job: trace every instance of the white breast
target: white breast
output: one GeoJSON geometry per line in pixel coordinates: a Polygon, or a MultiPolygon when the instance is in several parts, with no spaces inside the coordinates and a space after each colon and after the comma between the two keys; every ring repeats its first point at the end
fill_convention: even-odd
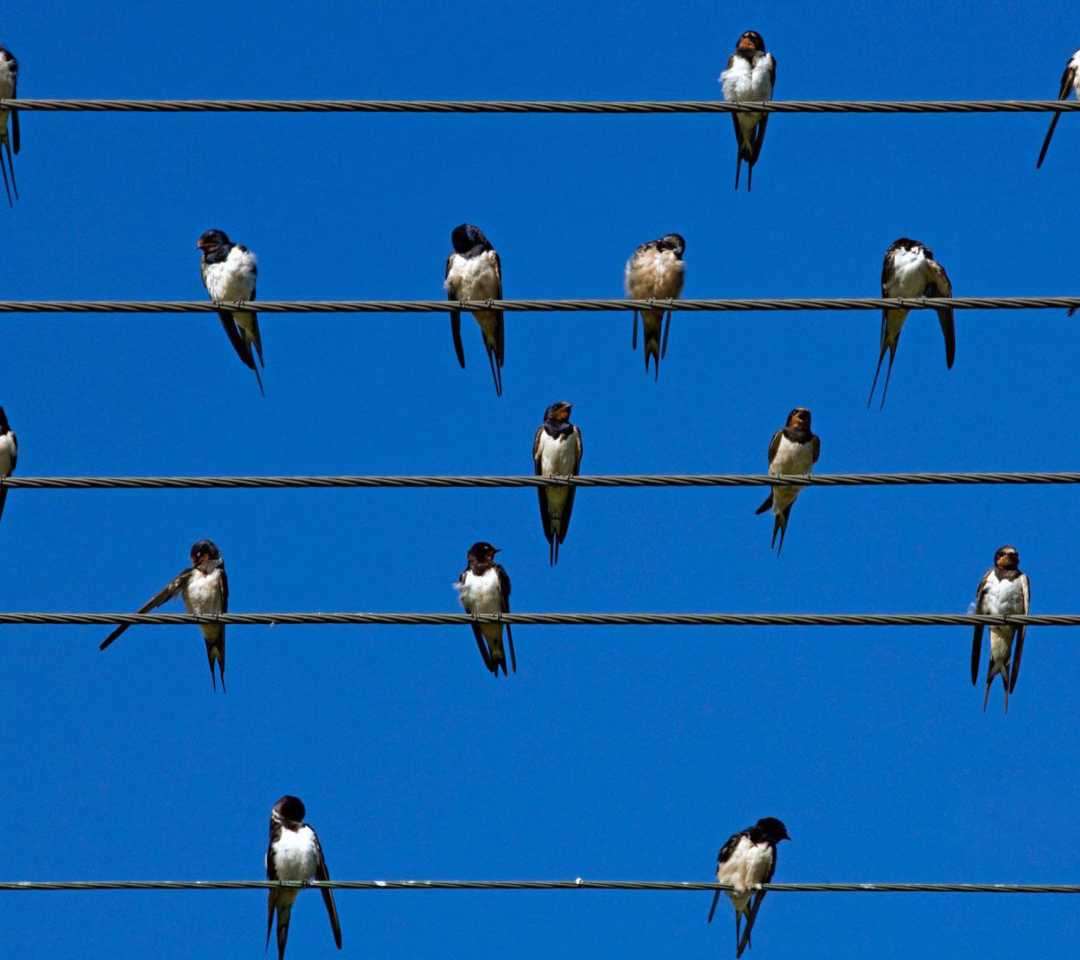
{"type": "Polygon", "coordinates": [[[626,292],[631,299],[642,299],[655,298],[659,299],[678,298],[684,284],[685,263],[669,250],[659,251],[649,247],[646,251],[638,252],[628,261],[625,274],[626,292]]]}
{"type": "Polygon", "coordinates": [[[202,615],[221,613],[221,569],[215,569],[208,576],[197,569],[188,581],[183,593],[183,601],[189,613],[202,615]]]}
{"type": "Polygon", "coordinates": [[[983,613],[993,616],[1001,616],[1009,614],[1022,614],[1027,613],[1021,577],[1014,580],[1000,580],[992,574],[988,579],[983,591],[981,607],[983,613]]]}
{"type": "Polygon", "coordinates": [[[498,299],[500,292],[500,280],[495,264],[495,251],[488,251],[470,259],[457,254],[452,257],[450,270],[444,283],[444,288],[448,291],[455,288],[458,299],[498,299]]]}
{"type": "Polygon", "coordinates": [[[16,458],[17,450],[13,435],[8,432],[0,436],[0,476],[10,476],[13,462],[16,458]]]}
{"type": "Polygon", "coordinates": [[[559,438],[553,438],[545,430],[540,433],[539,452],[541,475],[546,477],[571,475],[574,473],[576,457],[576,444],[575,437],[572,431],[564,434],[559,438]]]}
{"type": "Polygon", "coordinates": [[[234,246],[224,262],[207,265],[204,272],[205,285],[212,300],[222,301],[249,300],[256,287],[256,257],[249,251],[241,251],[239,246],[234,246]]]}
{"type": "Polygon", "coordinates": [[[1080,49],[1078,49],[1069,62],[1069,66],[1074,72],[1074,96],[1080,101],[1080,49]]]}
{"type": "Polygon", "coordinates": [[[311,828],[305,825],[296,830],[283,829],[280,838],[274,848],[274,861],[279,879],[294,880],[307,880],[313,878],[318,866],[318,859],[315,836],[311,828]]]}
{"type": "Polygon", "coordinates": [[[745,892],[751,887],[765,882],[773,865],[774,859],[773,849],[766,843],[753,844],[748,837],[742,836],[739,841],[734,852],[726,861],[718,865],[717,874],[717,883],[732,884],[737,890],[729,895],[736,907],[741,909],[746,903],[747,899],[745,892]]]}
{"type": "Polygon", "coordinates": [[[737,56],[729,68],[723,71],[720,77],[724,99],[728,101],[763,101],[772,99],[772,70],[774,62],[771,54],[765,54],[753,65],[743,57],[737,56]]]}
{"type": "Polygon", "coordinates": [[[920,247],[913,250],[901,251],[893,255],[893,272],[884,285],[884,295],[888,297],[920,297],[931,279],[924,249],[920,247]]]}
{"type": "Polygon", "coordinates": [[[455,585],[459,592],[460,602],[466,611],[472,613],[498,613],[502,611],[502,595],[497,573],[493,568],[486,571],[482,576],[478,576],[470,571],[466,572],[464,582],[455,585]]]}
{"type": "Polygon", "coordinates": [[[785,435],[781,434],[776,453],[769,467],[769,475],[802,475],[812,473],[813,459],[812,443],[797,444],[790,441],[785,435]]]}
{"type": "MultiPolygon", "coordinates": [[[[17,74],[11,69],[11,63],[4,59],[0,58],[0,98],[10,99],[15,91],[17,74]]],[[[7,113],[5,110],[4,114],[6,117],[7,113]]]]}

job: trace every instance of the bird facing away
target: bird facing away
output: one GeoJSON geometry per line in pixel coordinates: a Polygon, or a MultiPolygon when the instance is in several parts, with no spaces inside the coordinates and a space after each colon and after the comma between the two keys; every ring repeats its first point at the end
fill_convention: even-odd
{"type": "MultiPolygon", "coordinates": [[[[498,255],[480,228],[464,222],[452,231],[453,250],[446,261],[444,285],[449,300],[502,300],[501,262],[498,255]]],[[[502,369],[505,358],[504,316],[501,311],[473,311],[473,316],[480,328],[487,353],[497,395],[502,396],[502,369]]],[[[453,310],[450,314],[453,340],[460,367],[465,368],[464,350],[461,338],[461,311],[453,310]]]]}
{"type": "MultiPolygon", "coordinates": [[[[564,477],[579,475],[583,451],[581,432],[577,426],[570,423],[571,403],[555,402],[546,409],[543,422],[534,436],[533,455],[535,476],[564,477]]],[[[545,536],[549,544],[549,563],[553,566],[558,562],[559,548],[567,534],[575,500],[576,486],[558,487],[537,487],[540,511],[545,536]]]]}
{"type": "MultiPolygon", "coordinates": [[[[196,248],[201,250],[201,274],[204,285],[211,299],[216,302],[241,301],[249,302],[256,300],[257,265],[255,255],[241,244],[233,244],[224,232],[219,230],[208,230],[200,236],[196,248]]],[[[255,372],[261,393],[265,397],[260,373],[255,361],[256,353],[259,365],[265,366],[257,313],[220,309],[218,314],[226,334],[242,362],[255,372]]]]}
{"type": "MultiPolygon", "coordinates": [[[[740,36],[735,49],[719,79],[725,100],[730,102],[767,101],[772,99],[776,70],[775,59],[766,50],[762,37],[756,31],[747,31],[740,36]]],[[[752,171],[760,155],[770,114],[753,112],[732,112],[732,116],[737,144],[737,161],[735,189],[738,189],[742,161],[746,161],[748,165],[747,190],[751,191],[752,171]]]]}
{"type": "MultiPolygon", "coordinates": [[[[10,427],[4,408],[0,405],[0,478],[10,477],[14,471],[17,463],[18,451],[16,437],[10,427]]],[[[0,520],[2,520],[8,489],[5,485],[0,484],[0,520]]]]}
{"type": "MultiPolygon", "coordinates": [[[[314,881],[326,881],[330,879],[322,849],[314,830],[304,822],[305,806],[298,797],[286,795],[273,805],[270,823],[269,842],[265,862],[268,880],[314,881]]],[[[268,899],[267,948],[273,926],[275,909],[277,913],[277,932],[278,960],[283,960],[287,941],[291,911],[300,890],[286,888],[270,888],[268,899]]],[[[342,949],[342,937],[332,889],[322,888],[321,893],[329,918],[337,949],[342,949]]]]}
{"type": "MultiPolygon", "coordinates": [[[[677,234],[667,234],[661,238],[650,241],[638,247],[627,262],[625,269],[625,288],[629,299],[676,299],[681,295],[685,276],[685,265],[682,258],[685,248],[685,239],[677,234]]],[[[664,326],[664,310],[642,310],[641,314],[644,332],[644,346],[645,368],[648,373],[650,356],[654,361],[654,380],[658,379],[660,360],[665,356],[672,311],[667,311],[667,322],[664,326]],[[661,326],[665,327],[661,342],[661,326]]],[[[633,319],[632,350],[637,348],[638,311],[634,310],[633,319]]]]}
{"type": "MultiPolygon", "coordinates": [[[[0,110],[0,169],[2,173],[9,206],[13,206],[12,191],[18,200],[18,193],[13,163],[13,151],[16,155],[20,150],[20,128],[19,111],[0,110]]],[[[17,98],[18,60],[6,47],[0,46],[0,99],[13,99],[17,98]]]]}
{"type": "MultiPolygon", "coordinates": [[[[820,438],[811,432],[811,412],[804,408],[795,408],[789,413],[785,427],[773,434],[768,453],[768,471],[770,476],[799,476],[811,474],[820,454],[820,438]]],[[[802,488],[795,486],[778,485],[772,487],[769,495],[755,513],[762,514],[771,508],[774,515],[774,527],[772,545],[776,545],[777,532],[781,533],[777,555],[780,556],[792,507],[802,488]]]]}
{"type": "MultiPolygon", "coordinates": [[[[153,610],[180,595],[188,613],[196,615],[214,615],[228,612],[229,589],[224,563],[219,549],[211,540],[200,540],[192,546],[190,554],[192,566],[182,571],[136,612],[141,614],[153,610]]],[[[218,663],[224,693],[225,645],[225,625],[217,623],[200,623],[200,629],[203,635],[213,684],[216,691],[214,664],[218,663]]],[[[129,625],[125,624],[117,627],[100,646],[100,650],[106,649],[127,630],[129,625]]]]}
{"type": "MultiPolygon", "coordinates": [[[[510,612],[509,600],[511,589],[510,580],[504,568],[494,561],[495,554],[501,551],[486,542],[477,542],[472,545],[467,554],[468,565],[454,586],[458,592],[461,605],[468,614],[493,614],[510,612]]],[[[499,669],[507,675],[507,662],[503,643],[501,623],[472,623],[472,629],[485,666],[497,678],[499,669]]],[[[510,653],[511,670],[516,673],[516,658],[510,624],[506,624],[506,635],[510,653]]]]}
{"type": "MultiPolygon", "coordinates": [[[[1028,577],[1020,571],[1018,552],[1015,547],[1007,545],[996,550],[993,566],[985,573],[978,587],[975,611],[979,615],[1002,616],[1013,614],[1028,615],[1031,592],[1028,577]]],[[[990,627],[991,649],[985,688],[983,708],[985,712],[991,686],[995,676],[1001,676],[1004,690],[1004,708],[1007,715],[1009,698],[1015,687],[1019,672],[1025,636],[1025,626],[995,626],[990,627]],[[1014,658],[1013,653],[1014,636],[1016,641],[1014,658]]],[[[974,630],[971,665],[973,686],[977,683],[982,647],[983,625],[975,625],[974,630]]]]}
{"type": "MultiPolygon", "coordinates": [[[[1080,100],[1080,48],[1072,56],[1067,63],[1062,77],[1058,99],[1066,100],[1071,90],[1076,99],[1080,100]]],[[[1061,116],[1061,112],[1054,112],[1052,119],[1037,162],[1037,169],[1041,167],[1046,155],[1057,124],[1061,116]]]]}
{"type": "MultiPolygon", "coordinates": [[[[758,889],[751,899],[751,888],[771,883],[776,865],[778,843],[783,840],[790,840],[784,824],[776,818],[768,817],[760,820],[754,825],[731,836],[719,851],[715,876],[718,883],[732,885],[735,889],[728,893],[736,912],[736,958],[741,957],[745,949],[751,945],[751,933],[758,911],[767,891],[758,889]],[[745,915],[747,928],[740,935],[740,924],[745,915]]],[[[721,891],[715,891],[707,922],[712,922],[721,891]]]]}
{"type": "MultiPolygon", "coordinates": [[[[932,250],[920,242],[906,238],[900,238],[890,245],[885,255],[882,271],[881,288],[883,298],[952,297],[952,287],[944,268],[934,260],[932,250]]],[[[871,404],[885,352],[889,350],[889,362],[880,407],[883,408],[902,327],[909,313],[908,309],[884,309],[882,317],[879,358],[867,407],[871,404]]],[[[952,369],[955,356],[955,336],[954,313],[952,308],[937,309],[940,326],[944,337],[947,369],[952,369]]]]}

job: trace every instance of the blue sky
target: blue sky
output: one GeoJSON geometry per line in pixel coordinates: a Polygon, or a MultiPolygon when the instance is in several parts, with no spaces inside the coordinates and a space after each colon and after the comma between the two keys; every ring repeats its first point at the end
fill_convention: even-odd
{"type": "MultiPolygon", "coordinates": [[[[776,880],[1075,882],[1079,666],[1069,633],[1033,629],[1009,718],[996,688],[985,716],[969,679],[967,629],[518,629],[518,676],[492,681],[466,628],[230,628],[226,696],[214,695],[195,628],[140,627],[100,654],[105,628],[3,627],[0,745],[8,819],[0,867],[3,879],[259,879],[271,804],[286,791],[303,797],[335,877],[709,879],[722,840],[765,814],[788,823],[776,880]]],[[[196,237],[216,226],[260,255],[260,298],[438,298],[453,225],[479,223],[501,253],[507,297],[619,297],[625,260],[637,244],[674,230],[686,236],[687,297],[876,296],[885,247],[904,234],[931,244],[960,295],[1075,295],[1075,176],[1080,118],[1064,117],[1043,170],[1034,171],[1046,116],[773,117],[751,194],[733,192],[734,143],[727,116],[630,117],[106,115],[25,114],[17,208],[4,211],[3,298],[200,299],[196,237]]],[[[947,373],[935,317],[916,313],[904,329],[885,413],[864,409],[877,356],[879,318],[871,313],[677,314],[658,385],[630,349],[630,315],[511,315],[503,397],[496,401],[475,324],[465,320],[467,371],[457,368],[446,316],[264,316],[265,401],[211,316],[4,316],[1,400],[20,439],[20,474],[529,473],[531,437],[548,402],[570,399],[585,437],[585,472],[763,472],[769,438],[795,404],[812,408],[824,472],[1075,469],[1075,325],[1060,312],[958,312],[956,366],[947,373]]],[[[452,586],[474,539],[502,546],[517,611],[964,612],[998,545],[1017,544],[1038,612],[1075,612],[1080,576],[1072,557],[1079,510],[1071,488],[811,489],[799,499],[779,561],[755,490],[582,490],[558,569],[549,569],[533,491],[12,492],[2,524],[3,610],[133,610],[183,567],[195,539],[214,538],[227,560],[234,610],[456,610],[452,586]]],[[[7,10],[0,36],[20,57],[23,97],[707,99],[739,33],[757,28],[778,60],[777,97],[788,99],[1051,98],[1078,39],[1072,4],[973,4],[739,3],[351,4],[42,3],[7,10]]],[[[708,893],[339,893],[344,957],[715,957],[731,950],[730,909],[707,927],[708,893]]],[[[756,958],[1074,955],[1080,922],[1066,897],[775,895],[766,900],[754,937],[756,958]]],[[[0,894],[5,958],[261,957],[264,893],[0,894]]],[[[318,896],[304,893],[293,916],[290,958],[336,956],[318,896]]]]}

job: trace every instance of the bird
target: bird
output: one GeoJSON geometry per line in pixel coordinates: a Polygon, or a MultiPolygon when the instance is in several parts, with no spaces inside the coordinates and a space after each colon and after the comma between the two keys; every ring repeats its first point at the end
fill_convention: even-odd
{"type": "MultiPolygon", "coordinates": [[[[211,299],[216,302],[239,301],[249,302],[256,300],[257,264],[255,255],[245,245],[232,243],[224,232],[219,230],[208,230],[201,235],[197,243],[197,249],[201,250],[201,271],[203,283],[211,299]]],[[[220,309],[218,314],[227,335],[242,362],[255,372],[261,393],[266,397],[255,357],[256,353],[259,365],[265,367],[257,314],[252,312],[220,309]]]]}
{"type": "MultiPolygon", "coordinates": [[[[467,554],[467,566],[454,586],[458,592],[461,605],[468,614],[494,614],[510,612],[509,600],[511,589],[510,579],[502,566],[494,561],[495,554],[501,551],[487,542],[481,541],[473,544],[467,554]]],[[[472,623],[473,633],[486,667],[497,678],[499,669],[507,676],[507,661],[503,643],[501,622],[472,623]]],[[[510,653],[511,670],[516,673],[516,657],[510,624],[506,624],[506,635],[510,653]]]]}
{"type": "MultiPolygon", "coordinates": [[[[684,284],[685,266],[682,258],[685,248],[685,240],[680,234],[669,234],[640,245],[627,262],[625,269],[625,290],[630,299],[677,299],[680,295],[684,284]]],[[[654,380],[658,379],[660,360],[665,356],[672,311],[667,310],[667,322],[661,343],[661,329],[664,319],[664,310],[642,310],[641,314],[644,332],[644,346],[645,368],[648,373],[650,356],[654,359],[654,380]]],[[[634,310],[632,348],[637,348],[638,311],[634,310]]]]}
{"type": "MultiPolygon", "coordinates": [[[[794,476],[809,475],[820,454],[820,438],[811,432],[811,412],[805,408],[797,407],[790,412],[784,428],[774,433],[768,451],[768,471],[770,476],[794,476]]],[[[771,508],[775,517],[772,545],[776,546],[776,535],[780,532],[780,543],[777,555],[781,554],[787,525],[793,504],[802,488],[795,486],[779,485],[772,487],[767,498],[755,512],[759,515],[771,508]]]]}
{"type": "MultiPolygon", "coordinates": [[[[775,871],[778,845],[782,840],[791,840],[783,823],[775,817],[765,817],[754,825],[731,836],[722,847],[718,855],[716,877],[718,883],[732,885],[735,889],[727,893],[736,910],[736,958],[741,957],[745,949],[751,945],[751,933],[760,906],[767,891],[758,889],[751,904],[751,888],[771,882],[775,871]],[[745,915],[747,928],[740,936],[740,924],[745,915]]],[[[714,895],[708,919],[712,922],[721,891],[717,890],[714,895]]]]}
{"type": "MultiPolygon", "coordinates": [[[[19,198],[13,163],[13,153],[18,154],[20,150],[20,130],[19,111],[0,110],[0,172],[2,172],[9,205],[13,207],[12,192],[13,190],[15,199],[19,198]]],[[[0,99],[17,99],[18,62],[15,56],[4,46],[0,45],[0,99]]]]}
{"type": "MultiPolygon", "coordinates": [[[[549,405],[545,411],[543,424],[536,431],[533,446],[534,475],[548,477],[578,476],[583,453],[581,430],[569,420],[572,404],[561,401],[549,405]]],[[[558,563],[559,548],[567,534],[574,505],[576,486],[542,486],[537,488],[540,510],[545,536],[549,544],[549,563],[553,566],[558,563]]]]}
{"type": "MultiPolygon", "coordinates": [[[[726,68],[719,77],[724,98],[728,102],[771,100],[775,82],[776,66],[774,57],[767,52],[761,35],[754,31],[746,31],[738,39],[734,53],[728,60],[726,68]]],[[[735,189],[738,190],[741,165],[744,160],[748,163],[747,191],[751,190],[752,170],[758,160],[764,140],[769,114],[752,112],[731,112],[737,144],[737,161],[735,189]]]]}
{"type": "MultiPolygon", "coordinates": [[[[920,242],[906,238],[900,238],[890,245],[885,255],[882,269],[881,288],[883,298],[952,297],[952,286],[946,271],[934,258],[932,250],[920,242]]],[[[883,409],[901,331],[909,312],[907,309],[885,308],[882,314],[879,358],[867,407],[871,404],[885,352],[889,350],[889,363],[880,406],[883,409]]],[[[953,308],[939,308],[937,312],[945,344],[947,369],[952,369],[955,356],[955,336],[954,313],[953,308]]]]}
{"type": "MultiPolygon", "coordinates": [[[[1062,76],[1058,100],[1066,100],[1071,89],[1076,99],[1080,100],[1080,48],[1071,57],[1067,63],[1062,76]]],[[[1061,116],[1061,112],[1055,111],[1053,116],[1037,162],[1037,169],[1041,167],[1046,155],[1057,124],[1061,116]]]]}
{"type": "MultiPolygon", "coordinates": [[[[6,478],[11,476],[15,469],[18,456],[17,438],[11,428],[4,408],[0,405],[0,478],[6,478]]],[[[2,520],[8,489],[4,484],[0,483],[0,520],[2,520]]]]}
{"type": "MultiPolygon", "coordinates": [[[[270,822],[269,843],[265,859],[267,880],[311,881],[329,881],[330,877],[323,852],[317,836],[311,826],[303,822],[306,813],[304,803],[295,796],[285,795],[273,805],[270,822]]],[[[277,934],[278,960],[283,960],[287,941],[291,911],[300,890],[277,887],[268,890],[268,919],[266,945],[268,946],[276,909],[277,915],[277,934]]],[[[321,893],[329,918],[337,949],[342,949],[342,937],[332,889],[322,888],[321,893]]]]}
{"type": "MultiPolygon", "coordinates": [[[[453,229],[451,237],[453,249],[446,262],[444,285],[449,300],[502,300],[502,283],[500,258],[480,228],[464,222],[453,229]]],[[[505,358],[504,318],[502,311],[473,311],[473,316],[480,327],[494,382],[497,396],[502,396],[502,370],[505,358]]],[[[452,334],[459,365],[465,369],[465,356],[461,338],[460,311],[453,309],[450,313],[452,334]]]]}
{"type": "MultiPolygon", "coordinates": [[[[975,613],[988,616],[1027,615],[1030,601],[1030,589],[1028,577],[1020,571],[1018,551],[1014,546],[1004,545],[996,551],[993,566],[983,575],[977,591],[975,613]]],[[[1018,676],[1025,636],[1025,626],[990,626],[991,649],[985,688],[983,708],[985,712],[991,686],[995,676],[1001,676],[1004,689],[1004,708],[1007,715],[1009,697],[1015,687],[1018,676]],[[1016,642],[1013,656],[1013,638],[1016,642]]],[[[977,684],[982,647],[983,625],[979,624],[974,627],[971,667],[973,685],[977,684]]]]}
{"type": "MultiPolygon", "coordinates": [[[[225,566],[219,548],[211,540],[200,540],[192,546],[190,553],[192,566],[182,571],[136,612],[143,614],[160,606],[180,595],[188,613],[198,615],[214,615],[228,612],[229,589],[225,566]]],[[[201,623],[200,628],[203,635],[213,684],[216,692],[214,665],[217,661],[224,693],[225,645],[225,624],[213,623],[201,623]]],[[[131,624],[117,626],[98,648],[104,650],[123,634],[131,624]]]]}

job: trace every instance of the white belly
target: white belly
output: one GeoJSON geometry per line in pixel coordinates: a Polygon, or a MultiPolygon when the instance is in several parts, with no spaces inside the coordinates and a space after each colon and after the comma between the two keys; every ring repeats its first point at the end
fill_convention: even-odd
{"type": "MultiPolygon", "coordinates": [[[[0,98],[6,99],[10,99],[15,92],[16,84],[16,74],[11,68],[10,63],[6,60],[0,59],[0,98]]],[[[5,110],[2,114],[6,117],[7,113],[5,110]]]]}
{"type": "Polygon", "coordinates": [[[723,71],[720,78],[724,99],[728,101],[763,101],[770,100],[773,92],[771,74],[773,62],[771,55],[765,55],[758,60],[756,65],[752,66],[750,62],[742,57],[735,57],[731,67],[723,71]]]}
{"type": "Polygon", "coordinates": [[[500,277],[495,265],[495,252],[487,251],[475,257],[469,259],[455,253],[444,286],[446,290],[456,289],[458,299],[498,299],[500,295],[500,277]]]}
{"type": "Polygon", "coordinates": [[[0,476],[11,476],[12,465],[16,458],[17,449],[13,438],[10,432],[0,436],[0,476]]]}
{"type": "Polygon", "coordinates": [[[467,612],[486,614],[502,612],[502,595],[497,573],[492,567],[481,576],[477,576],[470,571],[466,573],[464,582],[458,585],[460,602],[467,612]]]}
{"type": "Polygon", "coordinates": [[[222,612],[221,570],[216,568],[208,576],[197,570],[193,573],[183,593],[183,601],[189,613],[198,615],[217,614],[222,612]]]}
{"type": "Polygon", "coordinates": [[[746,892],[752,887],[765,882],[772,867],[774,854],[771,847],[766,843],[754,844],[746,837],[742,837],[731,857],[719,866],[716,873],[718,883],[731,884],[737,889],[733,892],[728,894],[737,910],[743,910],[747,907],[749,898],[746,892]]]}
{"type": "Polygon", "coordinates": [[[241,251],[235,245],[224,262],[206,265],[204,274],[205,284],[211,299],[218,301],[250,300],[256,286],[256,257],[249,251],[241,251]]]}
{"type": "Polygon", "coordinates": [[[627,265],[625,279],[627,294],[632,299],[669,299],[678,298],[682,290],[686,265],[669,250],[661,251],[650,249],[643,253],[634,255],[627,265]]]}
{"type": "Polygon", "coordinates": [[[296,831],[283,828],[280,840],[275,846],[275,865],[279,879],[292,880],[307,880],[313,878],[318,868],[318,858],[313,830],[305,825],[296,831]]]}

